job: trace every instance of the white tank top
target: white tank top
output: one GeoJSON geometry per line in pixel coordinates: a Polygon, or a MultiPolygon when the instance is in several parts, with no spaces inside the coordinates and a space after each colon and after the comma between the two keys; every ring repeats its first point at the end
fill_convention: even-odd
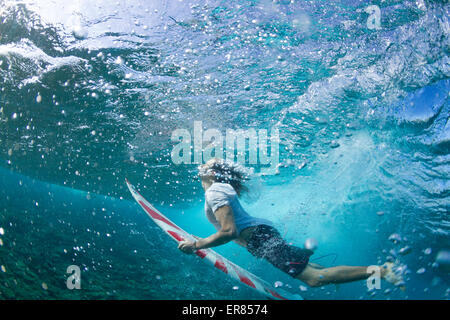
{"type": "Polygon", "coordinates": [[[238,234],[246,228],[263,224],[273,226],[273,224],[268,220],[251,216],[244,210],[239,201],[237,194],[234,189],[230,184],[214,182],[205,192],[205,212],[208,219],[215,227],[218,230],[222,227],[215,217],[214,212],[219,208],[226,205],[230,206],[232,210],[238,234]]]}

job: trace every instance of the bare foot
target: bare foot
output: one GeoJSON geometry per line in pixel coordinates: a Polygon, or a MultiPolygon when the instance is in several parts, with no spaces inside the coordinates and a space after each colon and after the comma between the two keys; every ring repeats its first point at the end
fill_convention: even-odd
{"type": "Polygon", "coordinates": [[[395,284],[393,285],[398,286],[403,292],[405,289],[405,287],[403,278],[401,274],[398,270],[395,270],[395,264],[391,262],[387,262],[381,266],[381,277],[390,283],[395,284]]]}

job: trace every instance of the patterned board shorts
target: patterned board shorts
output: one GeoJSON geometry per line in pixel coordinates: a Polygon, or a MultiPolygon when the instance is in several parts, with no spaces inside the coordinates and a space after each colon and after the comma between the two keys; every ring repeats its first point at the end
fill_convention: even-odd
{"type": "Polygon", "coordinates": [[[255,229],[247,242],[247,249],[252,255],[266,260],[279,269],[295,278],[298,275],[303,271],[309,262],[309,258],[313,253],[313,251],[290,245],[284,240],[276,229],[267,225],[258,225],[255,229]]]}

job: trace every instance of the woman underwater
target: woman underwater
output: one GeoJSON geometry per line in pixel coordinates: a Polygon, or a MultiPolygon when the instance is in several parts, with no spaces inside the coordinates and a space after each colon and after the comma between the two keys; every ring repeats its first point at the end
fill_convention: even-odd
{"type": "MultiPolygon", "coordinates": [[[[309,258],[314,252],[310,250],[289,245],[281,236],[270,221],[249,215],[241,205],[238,198],[245,189],[244,183],[248,178],[241,166],[221,159],[212,159],[203,165],[199,166],[199,175],[205,194],[205,212],[208,219],[216,228],[217,232],[204,239],[199,238],[194,242],[187,241],[180,244],[179,249],[185,253],[192,253],[199,249],[215,247],[234,241],[248,250],[253,256],[265,259],[277,268],[312,287],[362,280],[369,278],[375,270],[366,266],[338,266],[326,268],[309,262],[309,258]]],[[[394,263],[388,262],[379,267],[380,277],[396,285],[402,284],[402,277],[393,271],[394,263]]]]}

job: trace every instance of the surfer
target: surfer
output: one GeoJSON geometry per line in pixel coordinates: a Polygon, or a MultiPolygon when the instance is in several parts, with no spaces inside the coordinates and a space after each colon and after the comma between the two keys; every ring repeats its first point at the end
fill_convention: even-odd
{"type": "MultiPolygon", "coordinates": [[[[265,259],[279,269],[293,277],[302,281],[312,287],[362,280],[369,278],[377,269],[366,266],[338,266],[326,268],[308,261],[313,252],[311,250],[290,245],[284,240],[271,221],[251,216],[247,213],[241,205],[238,198],[247,189],[244,183],[248,178],[244,168],[234,163],[216,158],[210,160],[203,165],[199,166],[199,175],[205,194],[205,212],[208,219],[218,231],[206,238],[199,238],[195,241],[181,242],[178,248],[185,253],[193,253],[197,250],[219,246],[234,241],[244,247],[254,256],[265,259]]],[[[394,271],[394,263],[388,262],[379,267],[379,274],[381,278],[400,286],[403,278],[394,271]]]]}

